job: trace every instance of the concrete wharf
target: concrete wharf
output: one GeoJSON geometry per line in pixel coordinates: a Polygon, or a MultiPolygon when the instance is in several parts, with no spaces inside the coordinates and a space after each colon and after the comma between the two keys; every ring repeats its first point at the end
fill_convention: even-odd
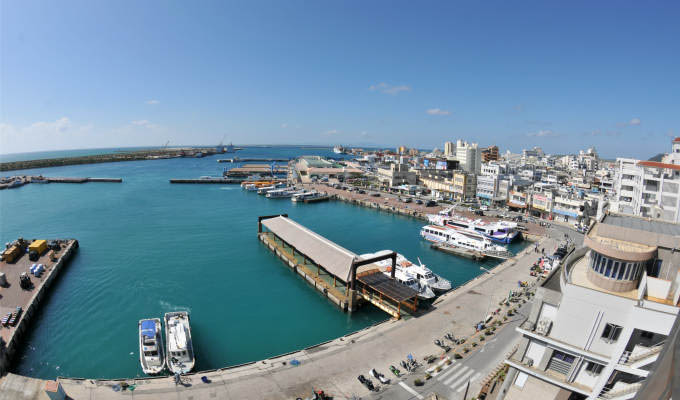
{"type": "Polygon", "coordinates": [[[124,180],[121,178],[103,178],[81,177],[44,177],[40,175],[38,176],[17,176],[2,178],[0,178],[0,190],[20,187],[27,184],[34,183],[44,184],[47,183],[76,183],[99,182],[111,182],[120,183],[124,180]]]}
{"type": "Polygon", "coordinates": [[[258,218],[258,238],[294,271],[305,279],[316,289],[344,311],[354,312],[362,303],[369,302],[396,319],[402,318],[402,305],[412,313],[416,312],[418,307],[417,292],[397,282],[394,278],[396,270],[396,253],[392,252],[385,255],[364,259],[312,231],[293,221],[285,215],[263,216],[258,218]],[[383,274],[383,270],[374,263],[389,258],[392,262],[390,276],[383,274]]]}
{"type": "Polygon", "coordinates": [[[38,307],[45,297],[48,288],[78,248],[78,241],[74,239],[52,241],[59,245],[59,249],[54,248],[43,253],[38,260],[34,261],[29,260],[29,255],[24,253],[11,263],[4,261],[0,261],[0,272],[4,273],[7,281],[5,286],[0,288],[0,317],[15,311],[17,306],[21,307],[22,311],[15,325],[0,326],[0,337],[4,345],[0,345],[0,376],[5,374],[10,368],[12,359],[20,345],[21,339],[29,329],[30,320],[37,311],[38,307]],[[45,270],[40,277],[29,274],[32,286],[24,290],[20,285],[20,274],[28,273],[33,264],[44,264],[45,270]]]}
{"type": "Polygon", "coordinates": [[[218,159],[217,162],[222,163],[229,163],[250,162],[288,162],[292,159],[288,158],[241,158],[235,157],[237,158],[225,159],[218,159]]]}
{"type": "Polygon", "coordinates": [[[169,182],[173,184],[239,184],[243,182],[243,179],[229,178],[200,178],[196,179],[170,179],[169,182]]]}

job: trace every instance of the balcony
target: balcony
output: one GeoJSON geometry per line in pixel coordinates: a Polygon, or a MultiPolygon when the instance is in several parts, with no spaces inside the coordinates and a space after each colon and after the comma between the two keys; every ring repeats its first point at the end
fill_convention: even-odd
{"type": "Polygon", "coordinates": [[[604,389],[598,397],[598,399],[607,400],[619,400],[632,399],[643,384],[639,381],[638,383],[628,384],[620,383],[614,386],[610,389],[604,389]]]}
{"type": "Polygon", "coordinates": [[[592,387],[578,384],[574,382],[569,382],[564,374],[561,374],[551,370],[542,370],[534,367],[533,361],[522,361],[518,359],[519,355],[516,353],[506,360],[505,363],[518,370],[542,380],[570,391],[582,394],[588,396],[592,391],[592,387]]]}

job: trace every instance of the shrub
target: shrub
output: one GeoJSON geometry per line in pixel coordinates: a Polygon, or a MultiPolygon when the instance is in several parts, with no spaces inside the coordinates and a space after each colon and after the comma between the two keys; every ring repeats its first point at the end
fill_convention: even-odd
{"type": "Polygon", "coordinates": [[[442,368],[439,364],[435,369],[436,372],[440,372],[442,369],[442,368]]]}
{"type": "Polygon", "coordinates": [[[479,339],[480,341],[484,341],[485,340],[485,336],[483,335],[481,335],[479,339]]]}
{"type": "Polygon", "coordinates": [[[478,343],[477,342],[473,342],[472,345],[472,347],[477,347],[478,343]]]}
{"type": "Polygon", "coordinates": [[[452,363],[451,359],[447,358],[445,362],[446,365],[450,365],[452,363]]]}
{"type": "Polygon", "coordinates": [[[491,328],[487,329],[485,329],[487,330],[483,333],[488,336],[491,335],[491,328]]]}
{"type": "Polygon", "coordinates": [[[414,384],[416,386],[421,386],[425,383],[420,379],[415,379],[414,384]]]}
{"type": "Polygon", "coordinates": [[[454,356],[455,359],[461,359],[462,357],[462,355],[458,353],[455,353],[454,356]]]}
{"type": "Polygon", "coordinates": [[[466,340],[467,339],[463,338],[459,340],[461,341],[460,342],[461,344],[466,342],[466,340]]]}
{"type": "Polygon", "coordinates": [[[467,347],[465,347],[463,350],[464,353],[467,353],[471,350],[467,347]]]}
{"type": "Polygon", "coordinates": [[[431,378],[431,375],[428,373],[425,374],[425,379],[428,380],[431,378]]]}
{"type": "Polygon", "coordinates": [[[503,319],[503,321],[507,321],[508,317],[506,316],[504,316],[503,319]]]}

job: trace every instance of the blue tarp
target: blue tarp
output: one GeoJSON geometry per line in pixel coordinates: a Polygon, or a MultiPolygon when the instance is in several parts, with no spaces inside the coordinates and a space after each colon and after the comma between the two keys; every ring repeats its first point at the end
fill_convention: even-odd
{"type": "Polygon", "coordinates": [[[147,337],[151,338],[155,337],[156,331],[156,326],[155,321],[151,320],[143,320],[141,324],[142,334],[147,337]]]}

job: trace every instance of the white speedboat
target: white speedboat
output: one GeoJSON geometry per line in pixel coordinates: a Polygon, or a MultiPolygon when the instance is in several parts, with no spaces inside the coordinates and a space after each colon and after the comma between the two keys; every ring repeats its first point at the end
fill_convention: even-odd
{"type": "Polygon", "coordinates": [[[338,145],[333,148],[333,152],[336,154],[343,154],[344,152],[344,148],[342,146],[338,145]]]}
{"type": "MultiPolygon", "coordinates": [[[[397,261],[397,267],[395,271],[395,279],[402,284],[418,292],[418,298],[426,300],[436,297],[434,292],[428,285],[421,285],[415,277],[403,270],[397,261]]],[[[385,260],[377,261],[374,264],[385,269],[381,272],[391,277],[391,262],[390,258],[385,260]]],[[[375,257],[392,252],[389,250],[383,250],[372,254],[364,254],[360,256],[363,259],[375,257]]]]}
{"type": "Polygon", "coordinates": [[[153,319],[148,319],[140,320],[138,324],[139,334],[139,344],[140,362],[142,369],[145,374],[152,375],[159,374],[165,367],[165,360],[163,352],[163,347],[161,333],[161,322],[158,317],[153,319]]]}
{"type": "Polygon", "coordinates": [[[397,259],[397,263],[398,267],[415,277],[419,282],[422,285],[430,287],[434,291],[447,291],[451,289],[451,282],[434,273],[428,268],[418,259],[418,264],[415,264],[406,259],[403,255],[398,254],[397,259]]]}
{"type": "Polygon", "coordinates": [[[479,233],[463,230],[457,230],[442,226],[428,225],[421,228],[420,234],[425,239],[432,242],[441,242],[446,244],[452,246],[485,253],[508,253],[507,249],[503,246],[492,243],[490,239],[479,233]]]}
{"type": "Polygon", "coordinates": [[[166,313],[164,317],[167,346],[167,365],[169,370],[174,374],[185,374],[189,372],[194,368],[195,358],[193,349],[190,325],[189,314],[183,311],[166,313]]]}

